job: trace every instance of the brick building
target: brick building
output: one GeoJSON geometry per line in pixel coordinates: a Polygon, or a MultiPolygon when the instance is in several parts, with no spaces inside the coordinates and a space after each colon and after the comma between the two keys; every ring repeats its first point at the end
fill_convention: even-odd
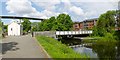
{"type": "Polygon", "coordinates": [[[95,19],[88,19],[84,21],[80,22],[75,22],[73,25],[73,29],[77,31],[80,30],[91,30],[94,26],[95,24],[96,26],[97,18],[93,18],[95,19]]]}

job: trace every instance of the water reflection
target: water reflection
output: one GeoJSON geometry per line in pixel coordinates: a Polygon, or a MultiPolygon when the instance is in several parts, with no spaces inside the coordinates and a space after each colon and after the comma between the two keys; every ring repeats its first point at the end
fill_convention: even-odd
{"type": "Polygon", "coordinates": [[[93,44],[92,48],[94,53],[95,52],[96,52],[99,59],[100,60],[116,60],[117,47],[115,42],[98,42],[94,44],[93,44]]]}
{"type": "Polygon", "coordinates": [[[120,40],[117,44],[117,59],[119,59],[120,60],[120,40]]]}
{"type": "Polygon", "coordinates": [[[74,47],[73,49],[77,52],[81,54],[85,54],[88,55],[92,58],[98,58],[97,55],[98,54],[94,52],[94,54],[91,48],[81,47],[74,47]]]}
{"type": "MultiPolygon", "coordinates": [[[[100,60],[120,60],[120,41],[114,42],[110,41],[108,42],[98,41],[100,42],[93,43],[91,47],[82,46],[80,47],[74,47],[73,49],[77,52],[83,54],[89,55],[91,58],[98,58],[100,60]]],[[[69,46],[74,45],[79,45],[84,43],[80,40],[74,40],[76,39],[72,40],[70,39],[64,40],[65,39],[61,40],[61,42],[67,45],[71,45],[69,46]]]]}
{"type": "Polygon", "coordinates": [[[59,41],[60,41],[64,44],[68,45],[69,46],[76,45],[80,45],[82,41],[79,39],[70,38],[67,38],[63,39],[59,39],[59,41]]]}

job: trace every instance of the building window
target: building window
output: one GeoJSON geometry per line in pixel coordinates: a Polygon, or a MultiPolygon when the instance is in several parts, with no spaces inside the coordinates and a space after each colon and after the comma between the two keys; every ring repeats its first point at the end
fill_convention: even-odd
{"type": "Polygon", "coordinates": [[[12,27],[11,30],[12,32],[12,27]]]}
{"type": "Polygon", "coordinates": [[[78,27],[76,24],[75,27],[78,27]]]}

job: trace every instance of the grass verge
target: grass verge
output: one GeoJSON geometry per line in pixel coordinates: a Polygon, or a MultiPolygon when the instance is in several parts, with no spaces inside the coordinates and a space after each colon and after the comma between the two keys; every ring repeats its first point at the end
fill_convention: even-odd
{"type": "Polygon", "coordinates": [[[2,38],[2,28],[0,26],[0,41],[2,38]]]}
{"type": "MultiPolygon", "coordinates": [[[[76,52],[71,48],[69,48],[69,47],[54,39],[49,37],[42,36],[38,36],[36,37],[39,42],[44,48],[51,57],[56,60],[60,60],[55,58],[87,58],[89,57],[86,55],[82,55],[76,52]]],[[[74,60],[75,59],[73,59],[73,60],[74,60]]]]}

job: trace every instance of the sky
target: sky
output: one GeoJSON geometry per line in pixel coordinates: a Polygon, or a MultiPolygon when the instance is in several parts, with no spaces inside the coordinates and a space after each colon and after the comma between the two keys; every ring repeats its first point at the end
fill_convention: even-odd
{"type": "MultiPolygon", "coordinates": [[[[118,9],[118,1],[120,0],[43,0],[45,1],[41,0],[0,0],[0,16],[17,16],[32,17],[40,18],[45,19],[50,18],[52,16],[57,16],[62,13],[69,14],[71,17],[72,21],[77,22],[78,22],[88,19],[97,18],[101,15],[99,14],[102,14],[109,10],[114,10],[118,9]]],[[[14,20],[6,19],[2,19],[2,21],[6,24],[8,24],[14,20]]],[[[37,21],[33,21],[31,22],[35,22],[37,21]]]]}

